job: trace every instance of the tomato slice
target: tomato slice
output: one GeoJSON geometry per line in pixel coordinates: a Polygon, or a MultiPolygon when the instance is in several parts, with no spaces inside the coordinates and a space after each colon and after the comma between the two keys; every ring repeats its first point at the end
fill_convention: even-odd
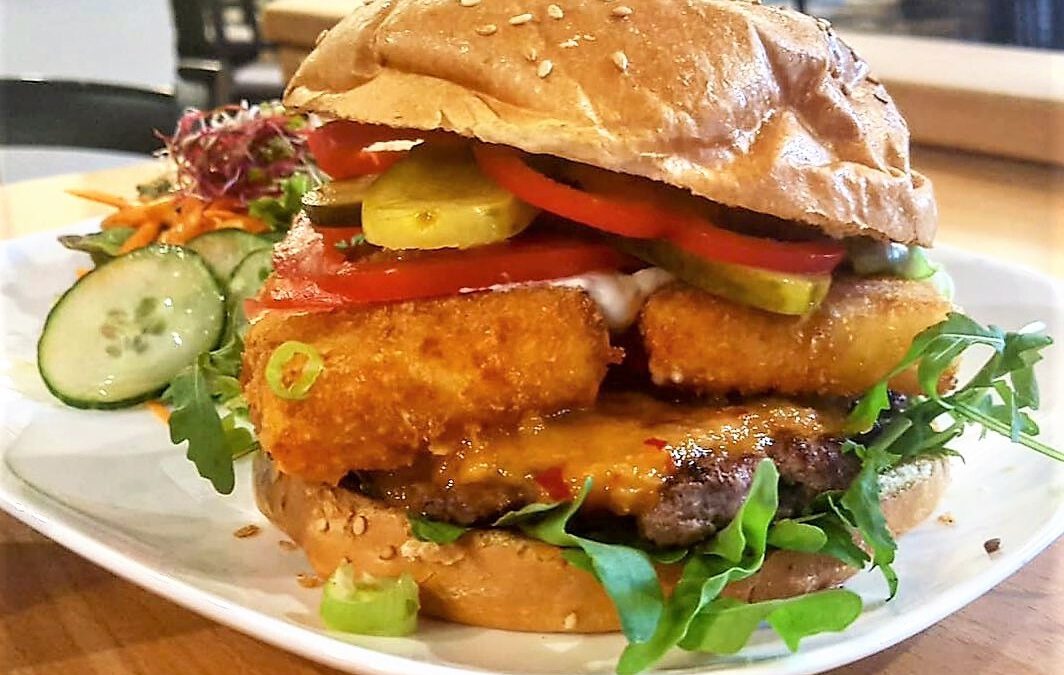
{"type": "Polygon", "coordinates": [[[846,253],[843,247],[830,242],[790,242],[744,235],[695,221],[680,224],[664,238],[681,249],[708,260],[796,274],[818,275],[831,273],[844,258],[846,253]]]}
{"type": "MultiPolygon", "coordinates": [[[[362,261],[346,262],[337,267],[330,263],[290,265],[289,256],[295,255],[294,243],[280,261],[275,260],[276,275],[268,281],[259,299],[262,307],[278,309],[323,310],[340,306],[430,298],[489,288],[494,285],[548,280],[573,276],[593,271],[638,268],[640,263],[605,244],[561,237],[545,237],[527,241],[509,242],[470,249],[427,252],[409,260],[393,261],[362,261]]],[[[306,257],[321,255],[320,236],[316,239],[306,237],[311,247],[306,257]]]]}
{"type": "Polygon", "coordinates": [[[408,151],[366,151],[365,148],[375,143],[387,141],[454,138],[446,133],[408,129],[399,129],[381,125],[367,124],[343,120],[331,122],[307,133],[307,141],[311,152],[320,167],[334,179],[339,180],[383,172],[406,155],[408,151]]]}
{"type": "Polygon", "coordinates": [[[845,258],[845,248],[837,242],[788,242],[745,235],[718,227],[697,215],[671,209],[655,203],[594,194],[567,186],[540,173],[528,165],[517,150],[508,147],[479,144],[473,148],[478,164],[483,172],[519,198],[539,208],[610,233],[633,238],[655,238],[668,240],[682,249],[706,259],[792,273],[813,274],[830,273],[845,258]]]}
{"type": "Polygon", "coordinates": [[[667,232],[672,214],[652,204],[608,198],[576,189],[545,176],[528,165],[517,150],[503,146],[476,144],[474,154],[481,170],[505,189],[529,204],[571,220],[619,235],[635,238],[660,238],[667,232]]]}
{"type": "Polygon", "coordinates": [[[315,229],[305,216],[298,216],[285,238],[273,247],[273,268],[279,276],[291,278],[309,278],[338,272],[346,261],[345,254],[334,245],[341,241],[348,240],[362,232],[360,227],[315,229]]]}
{"type": "Polygon", "coordinates": [[[631,259],[607,245],[560,239],[546,240],[532,242],[508,243],[480,247],[463,251],[443,251],[430,253],[414,260],[395,263],[374,262],[349,264],[337,274],[314,279],[323,290],[338,295],[351,302],[382,302],[453,295],[467,290],[487,289],[493,285],[547,280],[577,275],[596,270],[617,269],[631,264],[631,259]]]}

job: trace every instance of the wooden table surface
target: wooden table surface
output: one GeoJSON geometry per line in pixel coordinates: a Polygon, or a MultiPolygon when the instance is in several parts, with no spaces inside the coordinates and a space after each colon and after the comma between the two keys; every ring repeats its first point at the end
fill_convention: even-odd
{"type": "MultiPolygon", "coordinates": [[[[197,674],[206,673],[335,673],[211,622],[120,579],[46,539],[5,514],[0,514],[0,672],[23,675],[82,673],[117,675],[129,673],[197,674]]],[[[965,673],[974,674],[1064,673],[1064,544],[1060,540],[1029,565],[982,598],[919,635],[837,672],[847,674],[965,673]]],[[[942,213],[939,241],[987,252],[1064,278],[1064,170],[942,151],[919,150],[915,163],[935,181],[942,213]]],[[[106,211],[62,194],[64,188],[76,186],[128,191],[154,169],[141,166],[87,174],[57,177],[0,187],[0,236],[11,237],[58,227],[106,211]]]]}

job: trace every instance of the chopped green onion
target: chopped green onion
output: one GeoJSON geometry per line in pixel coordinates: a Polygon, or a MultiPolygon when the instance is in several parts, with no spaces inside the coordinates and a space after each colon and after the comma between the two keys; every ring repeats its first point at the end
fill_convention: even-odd
{"type": "Polygon", "coordinates": [[[356,577],[356,573],[350,563],[342,563],[326,582],[319,610],[322,620],[329,629],[349,633],[382,636],[398,636],[409,635],[416,630],[419,605],[417,584],[407,572],[396,578],[376,578],[366,574],[356,577]]]}
{"type": "Polygon", "coordinates": [[[288,400],[299,400],[305,398],[324,368],[324,362],[322,356],[313,346],[297,341],[286,341],[273,352],[267,363],[265,372],[267,383],[274,394],[279,397],[288,400]],[[292,359],[300,354],[306,359],[298,376],[289,386],[284,383],[284,368],[292,359]]]}

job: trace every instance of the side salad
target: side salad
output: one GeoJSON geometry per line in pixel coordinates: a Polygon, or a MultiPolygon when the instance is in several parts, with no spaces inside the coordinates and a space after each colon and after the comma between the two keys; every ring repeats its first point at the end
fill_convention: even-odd
{"type": "Polygon", "coordinates": [[[254,296],[272,270],[272,246],[286,233],[301,205],[302,195],[320,180],[307,148],[304,117],[286,113],[279,104],[228,106],[212,111],[189,110],[181,117],[172,135],[159,135],[169,171],[156,180],[137,187],[137,200],[99,192],[76,190],[71,194],[115,207],[115,212],[101,220],[100,232],[59,237],[62,246],[89,254],[93,265],[57,302],[46,321],[39,344],[39,370],[50,391],[66,404],[81,408],[114,409],[159,399],[173,409],[168,418],[173,443],[189,442],[189,457],[220,493],[230,493],[234,485],[232,460],[256,448],[238,381],[245,326],[244,301],[254,296]],[[103,340],[107,362],[85,361],[79,341],[68,339],[88,325],[99,326],[92,340],[103,340]]]}

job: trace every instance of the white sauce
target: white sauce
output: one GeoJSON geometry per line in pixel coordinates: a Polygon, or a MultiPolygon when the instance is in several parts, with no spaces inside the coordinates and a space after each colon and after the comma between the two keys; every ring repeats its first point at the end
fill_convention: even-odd
{"type": "Polygon", "coordinates": [[[638,271],[633,274],[625,274],[617,272],[593,272],[581,275],[545,281],[494,285],[486,289],[462,288],[461,293],[475,292],[480,290],[507,291],[519,288],[538,286],[550,286],[582,289],[595,302],[611,330],[622,331],[633,324],[648,296],[675,278],[670,273],[660,268],[650,267],[638,271]]]}

